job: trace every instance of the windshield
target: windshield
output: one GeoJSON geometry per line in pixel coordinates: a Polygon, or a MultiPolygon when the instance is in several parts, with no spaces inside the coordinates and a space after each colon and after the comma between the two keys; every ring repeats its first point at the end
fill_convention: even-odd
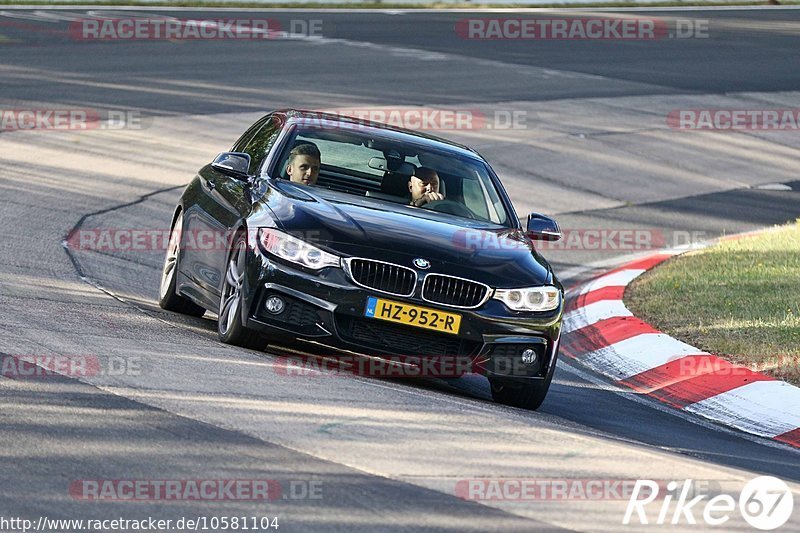
{"type": "Polygon", "coordinates": [[[456,151],[445,151],[376,134],[376,130],[365,128],[352,130],[327,127],[300,126],[293,131],[278,162],[277,173],[281,178],[290,179],[287,169],[291,151],[301,145],[312,144],[319,150],[320,158],[319,173],[315,186],[373,199],[378,202],[390,202],[439,212],[458,217],[506,225],[510,218],[491,179],[487,165],[478,158],[467,157],[456,151]]]}

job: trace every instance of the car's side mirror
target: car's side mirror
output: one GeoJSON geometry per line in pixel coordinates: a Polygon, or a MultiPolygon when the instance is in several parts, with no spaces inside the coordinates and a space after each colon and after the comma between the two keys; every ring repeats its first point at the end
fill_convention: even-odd
{"type": "Polygon", "coordinates": [[[223,152],[216,156],[211,166],[223,173],[232,177],[245,180],[250,178],[249,171],[251,160],[249,154],[240,152],[223,152]]]}
{"type": "Polygon", "coordinates": [[[558,241],[563,237],[559,226],[555,220],[547,216],[536,213],[532,213],[528,216],[527,227],[527,235],[533,239],[549,241],[558,241]]]}

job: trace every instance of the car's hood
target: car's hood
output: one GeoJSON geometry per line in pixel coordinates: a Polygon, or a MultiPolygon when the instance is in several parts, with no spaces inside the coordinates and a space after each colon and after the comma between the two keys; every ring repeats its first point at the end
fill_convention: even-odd
{"type": "MultiPolygon", "coordinates": [[[[394,263],[413,268],[413,260],[420,257],[432,263],[429,271],[473,279],[497,287],[535,285],[552,282],[547,262],[536,253],[531,242],[522,232],[427,210],[318,188],[296,186],[287,182],[281,182],[260,200],[270,209],[280,228],[306,241],[344,257],[363,257],[394,263]]],[[[259,224],[258,216],[266,216],[266,210],[260,215],[256,207],[251,224],[259,224]]]]}

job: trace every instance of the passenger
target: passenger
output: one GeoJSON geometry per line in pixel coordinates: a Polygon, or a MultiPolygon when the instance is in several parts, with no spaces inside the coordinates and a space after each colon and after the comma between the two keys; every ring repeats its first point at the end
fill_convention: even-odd
{"type": "Polygon", "coordinates": [[[321,155],[317,146],[311,143],[303,143],[293,148],[290,153],[287,162],[286,173],[292,182],[301,183],[308,185],[315,185],[317,181],[320,169],[321,155]]]}
{"type": "Polygon", "coordinates": [[[444,200],[444,195],[439,192],[440,186],[440,179],[435,170],[425,167],[419,167],[410,178],[408,184],[408,188],[411,194],[410,205],[418,207],[433,201],[444,200]]]}

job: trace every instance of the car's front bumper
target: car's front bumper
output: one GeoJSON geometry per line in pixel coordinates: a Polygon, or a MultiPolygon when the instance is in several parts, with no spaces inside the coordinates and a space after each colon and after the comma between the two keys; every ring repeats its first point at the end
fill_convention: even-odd
{"type": "Polygon", "coordinates": [[[555,363],[561,326],[562,307],[547,313],[516,313],[509,310],[499,301],[490,299],[477,309],[460,309],[422,301],[417,295],[407,298],[385,294],[355,285],[341,268],[327,268],[315,273],[305,271],[255,252],[251,257],[252,262],[245,299],[246,326],[261,331],[279,342],[290,342],[296,339],[313,341],[318,345],[367,355],[419,357],[444,359],[468,358],[475,370],[487,375],[528,379],[545,378],[555,363]],[[461,326],[457,335],[432,331],[422,328],[389,322],[365,316],[367,299],[372,296],[462,315],[461,326]],[[286,304],[280,314],[269,313],[265,307],[266,299],[277,294],[286,304]],[[523,362],[522,353],[531,349],[536,356],[533,362],[523,362]]]}

